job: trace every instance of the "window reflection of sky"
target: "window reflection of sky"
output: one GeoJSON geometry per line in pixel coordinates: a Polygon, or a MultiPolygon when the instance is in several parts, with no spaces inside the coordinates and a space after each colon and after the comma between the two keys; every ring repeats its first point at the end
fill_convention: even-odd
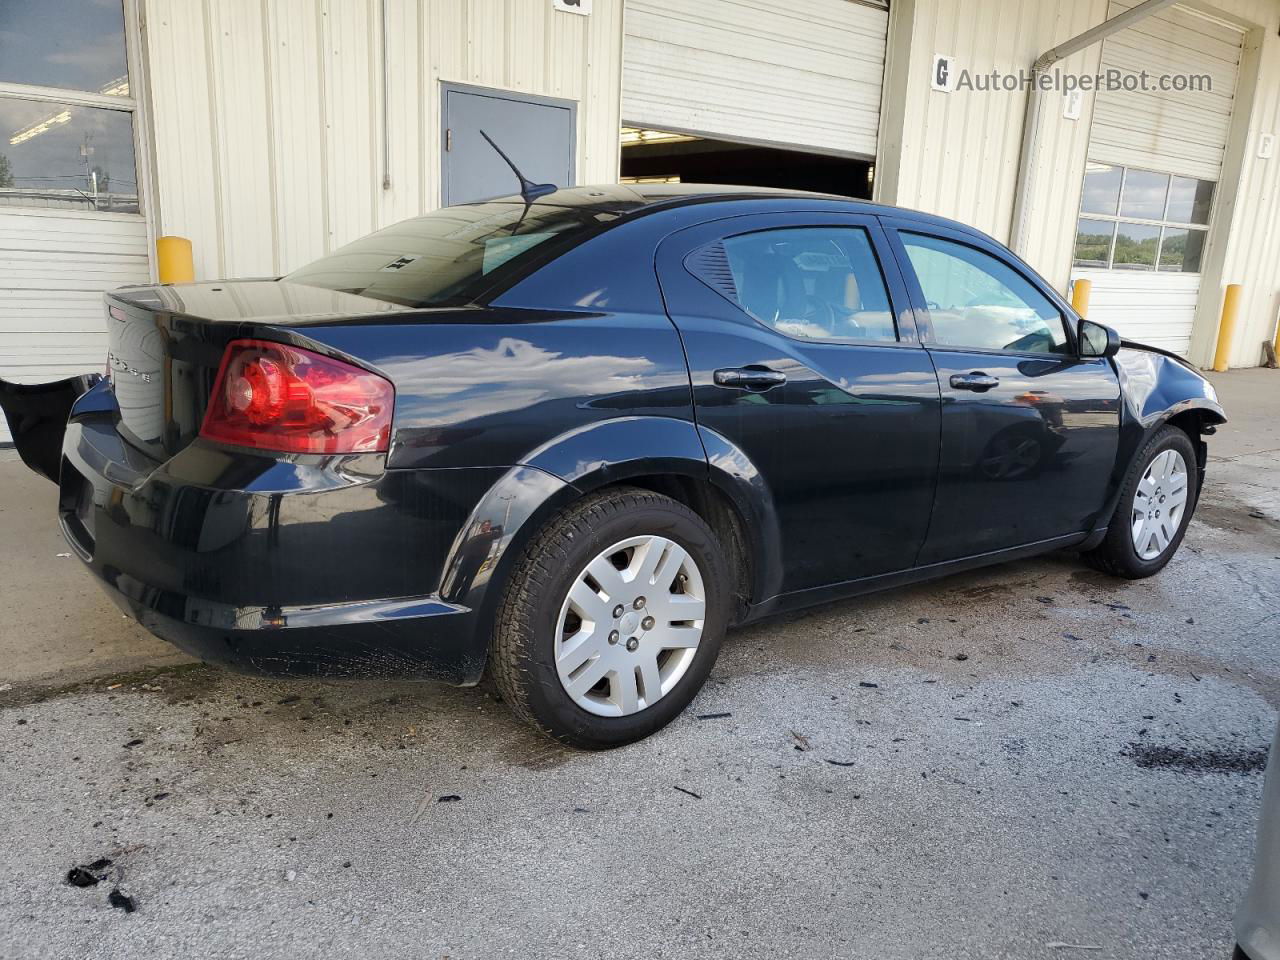
{"type": "Polygon", "coordinates": [[[0,81],[98,92],[126,74],[123,7],[121,0],[5,0],[0,6],[0,81]]]}
{"type": "MultiPolygon", "coordinates": [[[[137,212],[137,191],[131,115],[127,112],[0,97],[0,203],[9,206],[64,207],[137,212]]],[[[40,0],[40,2],[0,2],[0,81],[68,89],[115,96],[129,96],[122,0],[40,0]]]]}
{"type": "Polygon", "coordinates": [[[131,115],[125,112],[32,101],[0,98],[0,155],[7,159],[8,176],[0,184],[0,203],[42,206],[86,206],[136,212],[136,182],[131,115]],[[125,199],[123,203],[110,199],[105,195],[118,195],[125,199]]]}

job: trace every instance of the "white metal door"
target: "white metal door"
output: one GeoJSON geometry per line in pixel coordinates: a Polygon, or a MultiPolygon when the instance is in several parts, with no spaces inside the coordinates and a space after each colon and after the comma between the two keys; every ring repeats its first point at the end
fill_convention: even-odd
{"type": "MultiPolygon", "coordinates": [[[[20,213],[0,210],[0,347],[0,378],[23,383],[37,383],[105,369],[107,348],[102,292],[123,285],[149,282],[147,224],[139,216],[83,213],[68,214],[34,209],[20,213]]],[[[10,441],[7,424],[0,417],[0,442],[10,441]]]]}
{"type": "MultiPolygon", "coordinates": [[[[1219,182],[1231,119],[1244,35],[1238,28],[1176,4],[1105,40],[1098,72],[1116,71],[1135,78],[1145,71],[1150,79],[1148,89],[1100,90],[1096,95],[1089,150],[1090,170],[1106,165],[1125,169],[1125,180],[1148,171],[1211,183],[1219,182]],[[1157,89],[1161,85],[1181,83],[1186,89],[1157,89]]],[[[1200,268],[1188,271],[1163,256],[1167,236],[1188,233],[1202,240],[1195,230],[1185,231],[1169,205],[1165,212],[1129,222],[1130,232],[1145,237],[1160,231],[1154,269],[1139,269],[1132,263],[1100,270],[1083,268],[1078,261],[1071,277],[1092,280],[1090,318],[1114,327],[1126,337],[1186,355],[1200,292],[1200,268]]],[[[1135,0],[1112,1],[1108,15],[1113,16],[1134,5],[1135,0]]],[[[1089,210],[1082,206],[1081,234],[1089,210]]],[[[1119,229],[1125,228],[1122,202],[1119,229]]]]}
{"type": "Polygon", "coordinates": [[[783,145],[871,158],[875,157],[888,18],[886,5],[836,0],[812,0],[798,5],[765,0],[628,0],[625,9],[623,65],[622,118],[626,125],[697,134],[734,141],[783,145]]]}

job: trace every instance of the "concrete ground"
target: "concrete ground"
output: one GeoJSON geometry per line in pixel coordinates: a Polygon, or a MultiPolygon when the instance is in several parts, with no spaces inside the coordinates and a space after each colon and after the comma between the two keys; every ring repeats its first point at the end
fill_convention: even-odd
{"type": "Polygon", "coordinates": [[[711,680],[690,711],[657,738],[610,754],[572,753],[531,735],[481,688],[255,681],[191,663],[121,618],[67,553],[53,523],[54,490],[10,459],[0,464],[0,730],[0,957],[241,956],[533,957],[1228,958],[1232,909],[1245,883],[1266,747],[1280,696],[1280,372],[1252,370],[1215,377],[1233,422],[1211,441],[1210,481],[1184,547],[1162,576],[1136,583],[1112,581],[1064,555],[1013,564],[815,610],[731,633],[711,680]],[[67,870],[105,857],[104,881],[81,889],[65,883],[67,870]]]}

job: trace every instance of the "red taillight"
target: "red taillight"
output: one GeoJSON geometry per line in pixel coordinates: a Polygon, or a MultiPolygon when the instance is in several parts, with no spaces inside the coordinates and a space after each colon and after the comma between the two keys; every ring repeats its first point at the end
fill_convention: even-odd
{"type": "Polygon", "coordinates": [[[232,341],[226,348],[200,433],[205,438],[229,444],[289,453],[339,453],[384,452],[388,449],[394,392],[391,382],[362,368],[303,349],[270,342],[244,339],[232,341]]]}

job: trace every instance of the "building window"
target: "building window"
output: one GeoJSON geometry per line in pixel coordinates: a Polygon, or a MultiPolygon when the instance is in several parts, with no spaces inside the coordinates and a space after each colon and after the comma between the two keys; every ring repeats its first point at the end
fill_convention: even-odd
{"type": "Polygon", "coordinates": [[[0,20],[0,206],[139,213],[134,130],[134,101],[127,67],[123,0],[86,4],[79,0],[42,0],[38,3],[9,5],[0,20]]]}
{"type": "Polygon", "coordinates": [[[1208,229],[1210,210],[1216,183],[1140,169],[1089,161],[1086,170],[1073,264],[1079,268],[1136,271],[1199,273],[1208,229]]]}

